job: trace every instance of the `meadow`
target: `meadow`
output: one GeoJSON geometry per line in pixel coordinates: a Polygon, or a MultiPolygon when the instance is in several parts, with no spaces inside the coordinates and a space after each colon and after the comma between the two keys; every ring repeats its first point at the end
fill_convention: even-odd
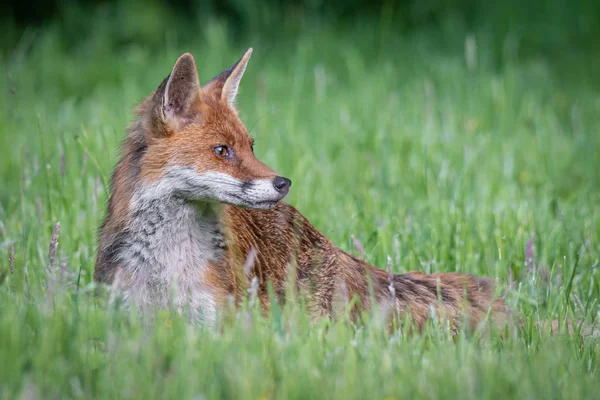
{"type": "Polygon", "coordinates": [[[438,22],[407,30],[395,24],[389,8],[372,17],[353,21],[333,21],[290,13],[279,16],[256,8],[255,22],[239,30],[219,18],[200,16],[181,24],[175,14],[153,3],[144,7],[65,11],[52,23],[5,36],[0,57],[0,398],[186,398],[195,399],[390,398],[465,399],[516,398],[562,399],[595,398],[600,390],[600,338],[588,338],[581,328],[550,333],[546,321],[575,319],[597,329],[600,312],[600,57],[596,47],[598,32],[590,9],[563,9],[564,2],[548,0],[554,11],[543,14],[532,8],[510,17],[511,5],[493,7],[475,23],[451,13],[438,22]],[[422,335],[412,336],[400,328],[389,333],[375,316],[356,326],[346,321],[312,323],[304,315],[301,301],[275,308],[263,317],[251,301],[214,328],[192,326],[176,314],[160,313],[150,324],[96,296],[93,274],[97,230],[104,215],[110,176],[135,105],[158,86],[182,52],[194,53],[202,84],[235,62],[249,46],[255,48],[237,100],[241,117],[255,139],[257,157],[294,182],[287,200],[340,247],[384,269],[390,258],[393,271],[456,271],[492,277],[521,324],[511,335],[479,338],[463,332],[456,338],[434,323],[422,335]]]}

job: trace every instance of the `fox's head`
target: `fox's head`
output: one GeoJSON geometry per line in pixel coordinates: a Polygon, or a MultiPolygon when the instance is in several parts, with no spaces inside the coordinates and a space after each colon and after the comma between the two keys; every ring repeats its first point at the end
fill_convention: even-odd
{"type": "Polygon", "coordinates": [[[141,109],[147,148],[141,161],[140,178],[163,196],[178,196],[197,201],[216,201],[249,208],[271,208],[287,194],[292,181],[280,176],[257,159],[253,151],[253,141],[237,114],[234,104],[240,82],[252,52],[250,48],[238,62],[203,86],[200,85],[194,58],[188,53],[182,55],[176,62],[170,74],[141,109]]]}

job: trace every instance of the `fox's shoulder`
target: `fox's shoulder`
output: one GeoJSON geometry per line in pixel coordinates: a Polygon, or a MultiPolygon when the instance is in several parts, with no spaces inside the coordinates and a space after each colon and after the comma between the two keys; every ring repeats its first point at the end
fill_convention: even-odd
{"type": "Polygon", "coordinates": [[[333,244],[318,230],[294,207],[282,202],[270,209],[263,210],[240,208],[233,206],[225,206],[222,215],[222,223],[230,241],[241,254],[248,254],[253,247],[261,257],[267,257],[272,263],[275,259],[287,264],[292,254],[302,255],[309,252],[313,249],[330,249],[333,244]]]}
{"type": "Polygon", "coordinates": [[[294,233],[308,233],[313,232],[313,236],[318,236],[320,239],[324,237],[296,208],[286,203],[280,202],[272,208],[263,210],[257,209],[242,208],[229,205],[224,206],[222,215],[223,223],[229,227],[232,231],[241,234],[249,234],[258,237],[268,237],[275,240],[277,235],[285,235],[285,237],[294,233]]]}

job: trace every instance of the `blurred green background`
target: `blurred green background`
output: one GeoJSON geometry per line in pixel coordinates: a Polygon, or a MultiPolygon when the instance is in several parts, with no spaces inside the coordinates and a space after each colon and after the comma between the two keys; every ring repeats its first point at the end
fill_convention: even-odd
{"type": "Polygon", "coordinates": [[[546,320],[574,318],[598,326],[600,287],[600,2],[588,0],[426,1],[187,1],[167,2],[126,0],[88,2],[62,1],[2,2],[0,11],[0,398],[535,398],[595,398],[600,388],[599,339],[588,338],[583,328],[553,336],[541,327],[546,320]],[[480,341],[466,334],[453,339],[443,327],[433,326],[420,337],[408,337],[404,331],[386,332],[376,319],[356,328],[345,321],[310,323],[302,311],[302,304],[289,304],[262,318],[250,304],[224,322],[221,331],[190,326],[177,315],[161,314],[150,325],[95,298],[92,279],[97,229],[104,216],[108,185],[134,106],[157,87],[182,52],[194,53],[202,84],[235,62],[249,46],[255,48],[237,101],[241,117],[256,140],[256,156],[295,183],[286,199],[340,247],[382,268],[390,256],[394,271],[457,271],[489,276],[498,280],[499,291],[523,323],[517,334],[480,341]],[[60,220],[59,249],[53,262],[48,255],[52,230],[60,220]]]}

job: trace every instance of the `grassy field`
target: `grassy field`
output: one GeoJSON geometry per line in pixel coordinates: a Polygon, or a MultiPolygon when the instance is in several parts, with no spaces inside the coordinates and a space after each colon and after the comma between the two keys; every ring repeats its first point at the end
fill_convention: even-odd
{"type": "MultiPolygon", "coordinates": [[[[438,25],[399,30],[384,16],[348,24],[305,19],[285,21],[286,29],[276,34],[250,27],[244,36],[212,17],[180,25],[163,9],[150,7],[82,17],[72,16],[43,28],[24,30],[16,43],[0,51],[0,398],[252,398],[446,398],[450,399],[521,398],[596,398],[600,389],[600,338],[584,340],[580,331],[552,334],[538,326],[548,320],[574,318],[598,325],[600,306],[600,52],[592,53],[588,33],[555,23],[501,26],[488,19],[468,28],[464,19],[450,16],[438,25]],[[176,315],[158,315],[153,325],[108,306],[102,298],[94,298],[93,272],[97,230],[105,211],[109,178],[135,104],[157,87],[181,52],[192,51],[203,83],[236,61],[250,45],[255,51],[243,81],[239,102],[241,116],[255,138],[257,156],[295,183],[287,199],[342,248],[383,268],[389,255],[395,271],[459,271],[494,277],[524,327],[506,339],[453,338],[433,325],[421,336],[409,338],[401,330],[388,335],[376,319],[356,328],[345,322],[311,324],[299,304],[289,305],[264,319],[251,304],[224,321],[220,330],[191,326],[176,315]],[[50,249],[53,227],[60,221],[57,253],[50,249]]],[[[551,15],[560,22],[561,9],[551,15]]]]}

